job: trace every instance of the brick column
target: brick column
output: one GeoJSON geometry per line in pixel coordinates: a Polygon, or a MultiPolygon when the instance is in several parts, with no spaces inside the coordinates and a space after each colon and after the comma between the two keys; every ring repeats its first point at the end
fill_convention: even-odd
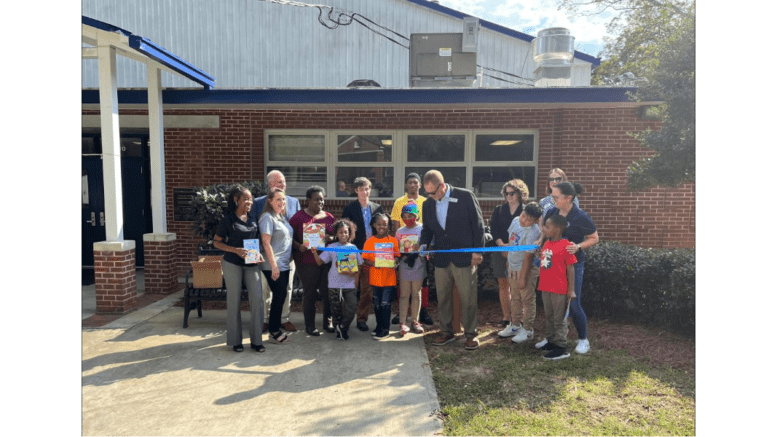
{"type": "Polygon", "coordinates": [[[146,293],[153,293],[168,294],[177,291],[179,285],[176,264],[176,233],[151,233],[143,235],[145,263],[144,276],[146,293]]]}
{"type": "Polygon", "coordinates": [[[137,287],[136,278],[135,241],[128,241],[108,241],[94,243],[96,310],[97,314],[125,314],[136,308],[137,287]]]}

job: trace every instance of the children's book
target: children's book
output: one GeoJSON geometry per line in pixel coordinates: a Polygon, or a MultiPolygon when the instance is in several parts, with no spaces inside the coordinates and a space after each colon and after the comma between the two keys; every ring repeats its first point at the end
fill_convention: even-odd
{"type": "Polygon", "coordinates": [[[338,273],[349,272],[358,272],[358,265],[356,253],[337,252],[337,265],[338,273]]]}
{"type": "Polygon", "coordinates": [[[404,253],[412,252],[413,245],[418,244],[418,235],[401,234],[399,242],[400,250],[403,254],[404,253]]]}
{"type": "Polygon", "coordinates": [[[320,223],[308,223],[303,226],[303,245],[308,248],[322,248],[326,245],[324,243],[325,233],[325,225],[320,223]]]}
{"type": "Polygon", "coordinates": [[[386,253],[376,253],[375,256],[375,262],[374,260],[375,267],[382,268],[395,268],[394,255],[394,250],[393,243],[375,243],[375,251],[384,252],[386,253]]]}
{"type": "Polygon", "coordinates": [[[248,250],[248,254],[245,259],[245,263],[252,264],[264,262],[264,260],[260,252],[259,239],[244,239],[243,242],[244,249],[248,250]]]}

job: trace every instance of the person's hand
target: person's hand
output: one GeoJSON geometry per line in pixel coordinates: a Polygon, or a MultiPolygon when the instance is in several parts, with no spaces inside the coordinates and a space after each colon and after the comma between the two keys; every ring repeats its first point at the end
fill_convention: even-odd
{"type": "Polygon", "coordinates": [[[518,280],[518,276],[519,272],[510,270],[508,265],[508,278],[514,280],[518,280]]]}
{"type": "Polygon", "coordinates": [[[572,243],[566,247],[566,251],[567,250],[569,254],[573,254],[577,253],[580,247],[578,244],[572,243]]]}
{"type": "Polygon", "coordinates": [[[303,244],[300,244],[298,248],[298,251],[303,254],[309,250],[308,247],[303,244]]]}
{"type": "Polygon", "coordinates": [[[279,269],[277,266],[277,265],[272,267],[272,271],[271,276],[274,281],[278,280],[280,273],[279,269]]]}
{"type": "Polygon", "coordinates": [[[248,255],[248,250],[243,248],[235,248],[235,253],[240,257],[245,259],[248,255]]]}
{"type": "Polygon", "coordinates": [[[572,300],[576,297],[575,291],[573,290],[569,290],[567,294],[567,298],[568,302],[572,300]]]}
{"type": "Polygon", "coordinates": [[[481,264],[483,260],[483,258],[482,254],[474,253],[472,255],[472,259],[471,263],[472,267],[475,267],[481,264]]]}
{"type": "Polygon", "coordinates": [[[521,275],[517,278],[517,282],[518,288],[522,289],[525,288],[525,283],[526,281],[524,276],[522,275],[521,275]]]}

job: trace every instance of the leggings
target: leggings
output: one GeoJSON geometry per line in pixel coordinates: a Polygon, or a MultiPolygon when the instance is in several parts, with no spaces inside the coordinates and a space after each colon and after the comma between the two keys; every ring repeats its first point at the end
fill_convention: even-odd
{"type": "Polygon", "coordinates": [[[584,262],[578,262],[574,264],[575,278],[575,290],[576,298],[571,301],[570,310],[570,315],[577,331],[579,339],[587,339],[587,319],[584,311],[581,305],[582,291],[582,285],[584,269],[584,262]]]}
{"type": "Polygon", "coordinates": [[[272,292],[272,298],[268,324],[268,328],[269,332],[274,333],[280,331],[282,312],[287,293],[287,287],[289,279],[289,271],[280,271],[280,277],[276,280],[272,280],[272,272],[267,270],[263,270],[264,275],[272,292]]]}

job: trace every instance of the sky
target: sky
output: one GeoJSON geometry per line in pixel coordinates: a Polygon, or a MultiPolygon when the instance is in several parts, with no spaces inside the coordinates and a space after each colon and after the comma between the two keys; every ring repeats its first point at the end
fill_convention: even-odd
{"type": "Polygon", "coordinates": [[[455,10],[531,35],[536,36],[539,30],[551,27],[564,27],[570,29],[571,33],[575,38],[575,50],[597,57],[603,49],[607,34],[606,26],[612,17],[612,13],[608,11],[602,14],[583,17],[571,17],[566,11],[558,10],[557,0],[439,0],[440,4],[455,10]]]}

